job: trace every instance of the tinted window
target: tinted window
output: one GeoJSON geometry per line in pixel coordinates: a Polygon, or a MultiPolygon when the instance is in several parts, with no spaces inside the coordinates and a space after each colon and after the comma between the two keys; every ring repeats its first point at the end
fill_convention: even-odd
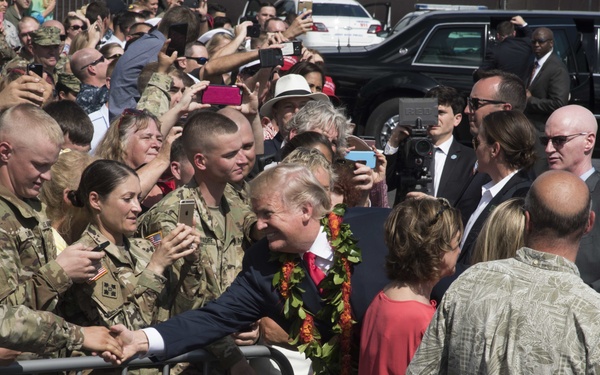
{"type": "Polygon", "coordinates": [[[357,5],[343,4],[317,3],[313,3],[313,16],[334,16],[351,17],[355,17],[368,18],[369,14],[361,7],[357,5]]]}
{"type": "Polygon", "coordinates": [[[468,66],[478,67],[483,59],[483,49],[484,27],[454,27],[441,27],[434,31],[429,37],[416,60],[416,63],[429,64],[468,66]]]}

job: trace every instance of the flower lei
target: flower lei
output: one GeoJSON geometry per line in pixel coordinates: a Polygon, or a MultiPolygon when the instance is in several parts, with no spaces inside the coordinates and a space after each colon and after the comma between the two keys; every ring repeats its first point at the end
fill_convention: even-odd
{"type": "Polygon", "coordinates": [[[346,205],[339,204],[325,217],[320,220],[334,253],[333,263],[327,275],[318,286],[322,293],[322,297],[326,306],[314,316],[303,306],[303,296],[304,290],[298,286],[306,276],[304,269],[299,266],[300,260],[298,254],[284,253],[273,253],[271,259],[279,261],[281,265],[280,271],[274,275],[273,285],[285,300],[283,310],[285,318],[293,322],[289,332],[290,344],[297,345],[299,350],[312,360],[315,374],[334,374],[349,375],[351,371],[350,349],[351,345],[352,325],[356,323],[352,320],[350,303],[351,285],[351,265],[361,263],[361,252],[356,243],[348,224],[343,224],[343,216],[346,210],[346,205]],[[327,323],[335,323],[332,329],[334,335],[329,341],[322,343],[321,335],[314,323],[314,319],[327,323]]]}

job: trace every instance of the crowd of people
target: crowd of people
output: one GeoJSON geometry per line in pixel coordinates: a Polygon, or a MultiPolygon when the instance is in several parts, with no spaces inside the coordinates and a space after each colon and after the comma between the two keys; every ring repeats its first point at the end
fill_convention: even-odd
{"type": "MultiPolygon", "coordinates": [[[[16,0],[11,6],[0,0],[0,13],[5,13],[0,30],[0,342],[0,364],[37,357],[66,357],[97,353],[118,365],[134,355],[165,359],[202,347],[219,359],[211,373],[278,373],[269,361],[246,361],[238,346],[263,344],[285,353],[297,374],[592,373],[599,370],[600,259],[594,219],[600,205],[600,173],[591,166],[597,126],[593,113],[582,107],[559,102],[554,109],[540,102],[532,85],[549,65],[552,33],[543,27],[530,34],[539,63],[529,79],[500,69],[482,68],[466,101],[454,87],[438,86],[425,95],[438,101],[438,124],[426,124],[432,151],[427,158],[431,179],[422,190],[405,180],[406,146],[412,130],[397,126],[382,152],[351,137],[354,126],[337,97],[320,52],[306,48],[274,67],[260,60],[261,50],[276,50],[312,28],[311,16],[276,18],[274,4],[263,3],[255,19],[233,24],[222,6],[201,0],[195,9],[175,1],[141,0],[128,5],[120,1],[94,1],[70,14],[62,23],[52,18],[53,0],[32,7],[28,0],[16,0]],[[227,106],[208,103],[204,94],[219,87],[240,100],[227,106]],[[451,134],[466,115],[473,138],[472,148],[461,144],[451,134]],[[171,30],[187,24],[184,56],[168,49],[175,40],[171,30]],[[375,167],[344,158],[351,150],[373,151],[375,167]],[[530,116],[537,102],[548,115],[530,116]],[[257,38],[246,35],[254,23],[261,31],[257,38]],[[389,209],[388,188],[396,190],[394,205],[389,209]],[[541,147],[547,163],[536,163],[541,147]]],[[[172,374],[201,372],[197,364],[181,363],[171,369],[172,374]]],[[[515,16],[511,23],[525,29],[524,19],[515,16]]],[[[137,372],[158,373],[154,367],[137,372]]]]}

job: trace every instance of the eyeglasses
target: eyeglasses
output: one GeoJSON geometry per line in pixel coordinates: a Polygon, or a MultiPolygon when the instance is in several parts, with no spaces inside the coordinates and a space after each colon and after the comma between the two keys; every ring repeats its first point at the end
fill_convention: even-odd
{"type": "Polygon", "coordinates": [[[532,39],[532,43],[533,45],[537,44],[541,44],[540,45],[552,40],[553,39],[532,39]]]}
{"type": "Polygon", "coordinates": [[[90,66],[94,66],[101,63],[105,61],[105,59],[103,55],[96,60],[82,67],[80,70],[83,70],[90,66]]]}
{"type": "Polygon", "coordinates": [[[86,31],[88,27],[86,26],[88,25],[81,25],[83,26],[77,25],[72,25],[69,27],[75,31],[77,31],[81,29],[81,30],[86,31]]]}
{"type": "Polygon", "coordinates": [[[564,146],[565,144],[576,137],[589,134],[588,132],[580,132],[582,133],[578,133],[569,135],[562,135],[558,136],[550,137],[543,136],[539,137],[540,141],[543,146],[547,146],[550,141],[551,141],[554,147],[557,148],[564,146]]]}
{"type": "Polygon", "coordinates": [[[208,58],[202,57],[191,57],[185,56],[186,59],[188,59],[196,61],[199,65],[203,65],[207,63],[209,60],[208,58]]]}
{"type": "Polygon", "coordinates": [[[132,117],[136,117],[145,114],[145,110],[140,110],[133,108],[126,108],[122,113],[117,124],[117,129],[120,129],[120,127],[125,117],[132,116],[132,117]]]}
{"type": "Polygon", "coordinates": [[[111,60],[117,58],[121,57],[123,55],[121,54],[115,54],[113,55],[108,57],[107,59],[111,60]]]}
{"type": "Polygon", "coordinates": [[[437,212],[434,218],[431,220],[430,225],[431,226],[435,225],[445,210],[452,208],[448,200],[440,197],[441,198],[437,198],[437,200],[441,205],[440,209],[437,212]]]}
{"type": "Polygon", "coordinates": [[[486,105],[491,104],[504,104],[507,102],[503,101],[502,101],[486,99],[467,97],[467,102],[469,106],[472,111],[476,111],[480,108],[486,105]]]}
{"type": "Polygon", "coordinates": [[[480,143],[480,142],[476,135],[475,137],[472,138],[472,143],[475,150],[479,147],[480,143]]]}

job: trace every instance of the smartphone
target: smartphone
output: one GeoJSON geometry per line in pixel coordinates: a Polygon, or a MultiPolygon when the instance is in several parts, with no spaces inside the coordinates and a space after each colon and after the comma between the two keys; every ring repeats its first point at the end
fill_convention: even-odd
{"type": "Polygon", "coordinates": [[[305,13],[309,11],[312,11],[313,7],[313,1],[311,0],[299,0],[298,3],[298,13],[297,11],[298,16],[302,16],[305,13]]]}
{"type": "Polygon", "coordinates": [[[277,48],[271,48],[267,49],[259,49],[259,56],[261,68],[270,67],[283,66],[283,62],[284,63],[282,50],[277,48]]]}
{"type": "Polygon", "coordinates": [[[254,24],[252,25],[247,27],[247,36],[251,38],[256,38],[260,37],[261,31],[261,29],[260,24],[254,24]]]}
{"type": "Polygon", "coordinates": [[[289,55],[297,56],[301,56],[302,54],[302,43],[299,41],[292,41],[294,42],[289,42],[283,43],[283,47],[284,46],[281,50],[283,55],[286,56],[291,56],[289,55]]]}
{"type": "Polygon", "coordinates": [[[34,63],[27,65],[27,73],[29,73],[31,71],[38,75],[38,76],[42,77],[43,71],[43,65],[41,64],[37,64],[34,63]]]}
{"type": "Polygon", "coordinates": [[[171,56],[176,50],[178,58],[185,56],[185,49],[187,37],[188,24],[184,23],[178,23],[180,24],[175,24],[169,27],[168,34],[168,38],[171,40],[167,48],[166,55],[171,56]]]}
{"type": "Polygon", "coordinates": [[[178,222],[186,225],[192,227],[194,226],[193,220],[195,207],[195,201],[192,199],[186,199],[184,200],[180,200],[179,205],[178,222]]]}
{"type": "Polygon", "coordinates": [[[204,104],[221,105],[229,105],[238,106],[242,104],[242,95],[243,93],[241,88],[237,86],[219,85],[209,85],[202,93],[200,102],[204,104]]]}
{"type": "Polygon", "coordinates": [[[103,250],[110,245],[110,242],[108,241],[106,241],[102,243],[93,248],[92,251],[97,252],[97,251],[101,251],[103,250]]]}
{"type": "Polygon", "coordinates": [[[376,164],[376,157],[374,151],[350,151],[345,157],[346,159],[354,161],[363,164],[365,164],[371,168],[375,168],[376,164]]]}

